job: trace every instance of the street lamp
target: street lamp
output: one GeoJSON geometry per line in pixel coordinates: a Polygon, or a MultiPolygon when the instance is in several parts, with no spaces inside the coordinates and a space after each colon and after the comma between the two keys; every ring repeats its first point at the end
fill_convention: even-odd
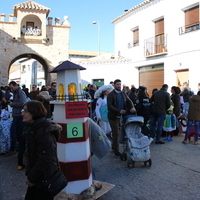
{"type": "Polygon", "coordinates": [[[98,53],[100,56],[100,26],[98,21],[93,21],[92,24],[97,24],[98,26],[98,53]]]}

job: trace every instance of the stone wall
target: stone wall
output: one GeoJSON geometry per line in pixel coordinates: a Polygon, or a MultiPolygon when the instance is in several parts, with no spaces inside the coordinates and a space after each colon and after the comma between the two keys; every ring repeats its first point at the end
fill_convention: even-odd
{"type": "MultiPolygon", "coordinates": [[[[64,26],[60,25],[54,26],[47,25],[46,28],[47,37],[49,41],[45,43],[41,36],[33,36],[18,38],[13,39],[14,36],[18,28],[18,24],[14,22],[0,22],[0,80],[0,85],[8,85],[9,71],[10,66],[16,58],[23,54],[32,54],[36,55],[45,61],[47,65],[45,69],[46,73],[54,67],[60,63],[58,62],[64,61],[68,59],[69,37],[69,32],[70,26],[64,26]]],[[[50,82],[54,78],[51,74],[51,77],[49,77],[47,82],[50,82]]]]}

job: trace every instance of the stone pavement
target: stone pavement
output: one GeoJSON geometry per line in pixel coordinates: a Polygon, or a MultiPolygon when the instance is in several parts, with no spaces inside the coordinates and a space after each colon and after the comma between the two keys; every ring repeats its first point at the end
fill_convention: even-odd
{"type": "MultiPolygon", "coordinates": [[[[174,136],[174,141],[170,142],[167,141],[164,145],[156,144],[152,143],[150,146],[151,152],[152,164],[151,168],[145,167],[143,163],[136,163],[135,168],[127,168],[127,161],[122,161],[110,151],[106,157],[99,161],[96,157],[92,157],[92,161],[96,177],[97,180],[110,183],[115,185],[114,188],[100,198],[102,200],[196,200],[200,199],[200,145],[194,145],[192,142],[188,144],[182,144],[183,136],[184,135],[174,136]]],[[[17,157],[15,154],[14,156],[5,158],[6,157],[0,157],[0,200],[20,200],[24,199],[24,195],[26,190],[26,186],[24,182],[25,176],[24,171],[17,171],[17,157]]]]}

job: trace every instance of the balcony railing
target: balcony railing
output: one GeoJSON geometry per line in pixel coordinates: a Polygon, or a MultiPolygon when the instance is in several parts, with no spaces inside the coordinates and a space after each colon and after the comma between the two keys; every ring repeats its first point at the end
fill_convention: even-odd
{"type": "Polygon", "coordinates": [[[193,31],[200,30],[200,22],[195,22],[197,23],[190,24],[179,28],[179,33],[180,35],[183,34],[193,31]]]}
{"type": "Polygon", "coordinates": [[[168,52],[167,49],[167,35],[162,34],[151,38],[146,39],[145,42],[145,56],[149,56],[153,55],[166,53],[168,52]]]}
{"type": "Polygon", "coordinates": [[[22,35],[35,36],[40,36],[42,34],[42,30],[38,28],[31,28],[25,29],[27,28],[22,28],[21,31],[22,35]]]}

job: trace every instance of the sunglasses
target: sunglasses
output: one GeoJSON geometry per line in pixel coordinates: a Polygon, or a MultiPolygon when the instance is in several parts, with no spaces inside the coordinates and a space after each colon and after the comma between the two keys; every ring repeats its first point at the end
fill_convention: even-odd
{"type": "Polygon", "coordinates": [[[25,113],[30,112],[28,110],[24,109],[23,110],[22,108],[21,113],[25,113]]]}

